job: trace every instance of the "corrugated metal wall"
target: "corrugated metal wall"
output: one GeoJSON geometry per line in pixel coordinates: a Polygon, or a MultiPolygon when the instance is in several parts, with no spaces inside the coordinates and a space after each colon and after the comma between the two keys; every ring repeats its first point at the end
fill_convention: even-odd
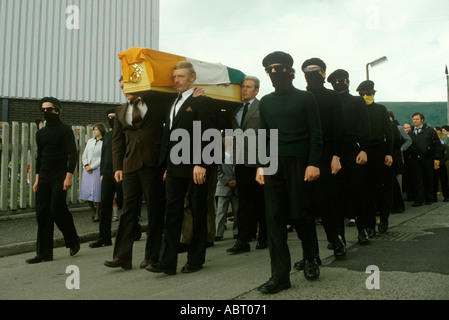
{"type": "Polygon", "coordinates": [[[0,98],[40,99],[44,96],[55,96],[61,100],[70,101],[102,103],[119,103],[123,101],[122,94],[118,86],[118,79],[121,73],[120,64],[117,54],[134,46],[158,49],[159,43],[159,0],[0,0],[0,98]],[[76,28],[78,20],[80,29],[76,28]]]}

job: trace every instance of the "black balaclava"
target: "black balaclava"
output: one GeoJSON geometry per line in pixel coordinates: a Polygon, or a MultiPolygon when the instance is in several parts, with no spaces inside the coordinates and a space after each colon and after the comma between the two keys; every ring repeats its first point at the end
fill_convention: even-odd
{"type": "Polygon", "coordinates": [[[280,92],[289,91],[293,86],[292,82],[294,78],[294,74],[289,73],[293,70],[292,68],[294,61],[290,54],[280,51],[276,51],[269,54],[263,59],[262,64],[265,68],[273,64],[278,63],[287,68],[287,72],[274,72],[269,74],[271,80],[276,92],[280,92]]]}
{"type": "Polygon", "coordinates": [[[307,82],[308,86],[313,87],[318,87],[323,85],[325,81],[325,78],[318,72],[320,71],[313,71],[311,72],[306,72],[305,74],[305,78],[307,82]]]}
{"type": "Polygon", "coordinates": [[[274,72],[269,75],[272,82],[273,87],[278,91],[283,91],[289,89],[293,86],[292,82],[293,80],[293,76],[288,72],[274,72]]]}
{"type": "Polygon", "coordinates": [[[40,100],[39,105],[40,109],[45,102],[48,102],[52,104],[55,108],[55,110],[59,113],[57,114],[51,112],[47,112],[43,113],[44,117],[46,121],[46,126],[51,125],[49,126],[54,125],[58,123],[59,121],[59,114],[62,108],[61,102],[56,98],[52,97],[44,97],[44,98],[40,100]]]}
{"type": "Polygon", "coordinates": [[[339,93],[342,93],[349,90],[349,86],[344,82],[340,82],[338,83],[332,83],[332,85],[335,91],[339,93]]]}
{"type": "Polygon", "coordinates": [[[114,120],[115,118],[110,119],[108,116],[110,114],[115,114],[115,109],[113,108],[108,110],[107,110],[106,114],[108,122],[112,130],[114,126],[114,120]]]}

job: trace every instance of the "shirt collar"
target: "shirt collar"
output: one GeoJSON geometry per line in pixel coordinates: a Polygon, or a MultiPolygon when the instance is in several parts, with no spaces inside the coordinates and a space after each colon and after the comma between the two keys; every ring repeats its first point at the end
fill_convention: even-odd
{"type": "Polygon", "coordinates": [[[193,94],[194,90],[194,88],[192,88],[186,91],[181,93],[182,97],[183,100],[184,98],[184,100],[188,98],[189,96],[193,94]]]}

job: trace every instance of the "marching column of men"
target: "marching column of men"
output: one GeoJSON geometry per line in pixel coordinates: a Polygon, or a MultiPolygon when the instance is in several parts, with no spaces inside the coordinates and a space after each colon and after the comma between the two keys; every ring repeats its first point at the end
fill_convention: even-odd
{"type": "MultiPolygon", "coordinates": [[[[236,167],[235,174],[240,196],[237,214],[239,239],[227,252],[238,253],[250,251],[249,242],[259,227],[257,249],[269,248],[271,276],[258,290],[269,294],[290,288],[291,255],[287,242],[287,225],[293,226],[301,242],[303,259],[293,265],[295,269],[304,270],[305,279],[314,280],[320,276],[320,263],[315,217],[322,218],[326,237],[337,259],[346,256],[345,217],[357,217],[358,243],[365,245],[376,235],[376,215],[380,216],[379,233],[388,231],[388,220],[393,204],[393,183],[402,161],[402,151],[409,148],[405,158],[412,165],[415,207],[435,202],[434,170],[439,169],[443,147],[435,130],[424,124],[424,114],[416,113],[412,115],[414,127],[408,132],[406,149],[399,132],[385,106],[374,102],[374,81],[364,80],[357,88],[360,98],[349,94],[349,73],[339,68],[326,78],[334,90],[325,89],[326,65],[320,58],[307,59],[301,67],[307,82],[307,91],[296,89],[292,83],[295,77],[294,60],[289,53],[276,51],[264,57],[262,64],[272,83],[275,91],[257,100],[260,82],[256,77],[246,77],[241,85],[242,105],[232,113],[232,129],[255,129],[256,137],[259,129],[267,131],[266,152],[277,158],[277,169],[270,175],[259,159],[255,165],[248,162],[249,155],[244,152],[244,163],[236,167]],[[271,130],[276,130],[276,151],[272,150],[271,130]]],[[[201,136],[208,129],[217,128],[215,101],[205,96],[203,89],[193,87],[197,72],[189,62],[180,62],[174,67],[172,75],[178,95],[168,102],[157,95],[140,97],[124,94],[129,101],[115,110],[107,110],[114,127],[110,140],[109,173],[111,185],[122,182],[123,194],[123,210],[111,260],[103,262],[106,267],[132,269],[132,249],[138,223],[139,198],[142,193],[145,198],[149,223],[145,252],[140,267],[155,273],[176,274],[185,200],[189,202],[193,218],[192,239],[182,273],[188,273],[200,271],[206,261],[208,181],[211,173],[210,164],[202,156],[208,145],[202,140],[197,148],[194,139],[198,123],[201,136]],[[177,133],[181,128],[191,137],[187,146],[178,147],[183,137],[177,133]]],[[[55,147],[45,139],[43,130],[37,134],[39,180],[33,188],[38,192],[38,218],[39,226],[37,256],[26,263],[36,263],[52,260],[53,221],[62,229],[72,256],[79,251],[79,240],[69,212],[62,204],[64,217],[59,219],[50,209],[60,202],[51,192],[50,180],[47,186],[43,178],[48,166],[56,160],[47,150],[55,147]]],[[[51,126],[52,119],[65,133],[65,143],[70,147],[60,155],[69,165],[61,166],[58,185],[65,184],[55,194],[64,194],[71,184],[71,173],[75,167],[72,134],[59,121],[60,102],[47,97],[41,101],[41,111],[47,116],[49,135],[56,126],[51,126]]],[[[109,223],[97,242],[90,243],[91,248],[111,245],[109,223]]]]}

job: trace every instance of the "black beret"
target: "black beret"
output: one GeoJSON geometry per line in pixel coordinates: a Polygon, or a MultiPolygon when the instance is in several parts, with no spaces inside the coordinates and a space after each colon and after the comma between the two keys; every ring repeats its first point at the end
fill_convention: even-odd
{"type": "Polygon", "coordinates": [[[360,84],[356,90],[356,91],[360,92],[361,91],[375,91],[374,88],[374,82],[370,80],[366,80],[361,83],[360,84]]]}
{"type": "Polygon", "coordinates": [[[316,65],[320,67],[323,71],[326,71],[326,65],[321,59],[317,58],[313,58],[306,60],[302,65],[301,69],[304,71],[305,68],[311,65],[316,65]]]}
{"type": "Polygon", "coordinates": [[[287,67],[292,67],[294,62],[293,59],[290,54],[284,52],[278,51],[274,51],[276,52],[271,53],[264,58],[262,63],[264,67],[266,67],[276,63],[279,63],[287,67]]]}
{"type": "Polygon", "coordinates": [[[115,114],[116,113],[115,109],[116,110],[115,108],[111,108],[106,111],[106,115],[107,117],[110,113],[114,113],[115,114]]]}
{"type": "Polygon", "coordinates": [[[54,107],[61,109],[62,109],[62,105],[60,101],[56,98],[52,97],[43,97],[39,102],[39,108],[42,108],[42,105],[47,102],[52,103],[54,107]]]}
{"type": "Polygon", "coordinates": [[[349,73],[345,70],[341,69],[337,69],[328,76],[327,80],[329,83],[333,83],[334,82],[338,79],[345,79],[349,80],[349,73]]]}

